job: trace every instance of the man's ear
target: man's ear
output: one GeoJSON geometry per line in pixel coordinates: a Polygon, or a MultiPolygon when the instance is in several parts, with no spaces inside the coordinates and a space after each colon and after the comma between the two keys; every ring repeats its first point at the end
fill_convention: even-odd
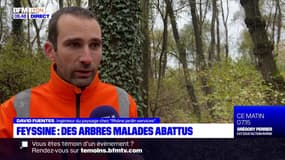
{"type": "Polygon", "coordinates": [[[44,45],[44,50],[45,54],[47,57],[49,59],[53,62],[55,62],[55,51],[54,47],[52,43],[48,41],[46,41],[44,45]]]}

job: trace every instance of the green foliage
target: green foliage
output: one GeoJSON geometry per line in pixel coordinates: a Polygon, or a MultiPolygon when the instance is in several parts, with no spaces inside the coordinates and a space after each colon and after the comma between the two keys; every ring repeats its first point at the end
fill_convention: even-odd
{"type": "Polygon", "coordinates": [[[188,95],[182,82],[183,78],[180,70],[172,69],[169,68],[166,73],[166,77],[162,80],[160,90],[158,98],[156,94],[157,92],[157,80],[151,81],[150,86],[150,94],[149,98],[150,102],[149,108],[150,116],[153,117],[160,117],[162,123],[163,122],[170,123],[178,122],[182,123],[183,122],[191,122],[193,121],[191,113],[191,107],[189,101],[188,95]]]}
{"type": "Polygon", "coordinates": [[[265,84],[262,77],[252,64],[244,59],[241,59],[236,62],[230,61],[217,63],[207,70],[202,73],[201,72],[197,73],[190,71],[192,76],[200,108],[202,113],[202,120],[198,122],[196,117],[193,113],[193,109],[186,91],[182,73],[180,69],[172,69],[168,68],[166,75],[167,76],[162,79],[160,92],[158,97],[156,96],[157,90],[157,79],[151,81],[150,92],[150,101],[149,112],[151,116],[160,117],[163,122],[192,122],[190,123],[199,122],[233,122],[233,109],[235,105],[268,105],[267,98],[269,97],[273,99],[281,94],[271,89],[271,87],[265,84]],[[199,78],[193,78],[200,76],[203,74],[208,78],[208,83],[212,88],[212,93],[206,96],[201,90],[201,84],[199,78]],[[213,102],[213,108],[205,108],[207,102],[213,102]]]}
{"type": "Polygon", "coordinates": [[[43,55],[43,53],[34,54],[28,51],[27,49],[14,46],[9,42],[0,50],[0,104],[6,100],[10,97],[23,90],[40,84],[47,81],[49,78],[49,62],[43,55]]]}
{"type": "Polygon", "coordinates": [[[265,105],[266,103],[265,99],[267,95],[267,91],[271,88],[263,83],[262,77],[252,64],[245,61],[242,59],[236,62],[224,62],[216,64],[210,69],[204,73],[209,77],[209,85],[213,87],[213,93],[207,96],[200,97],[200,102],[201,104],[205,103],[209,100],[215,104],[212,109],[208,111],[210,119],[210,121],[217,122],[232,122],[233,116],[233,105],[265,105]]]}
{"type": "Polygon", "coordinates": [[[249,61],[254,62],[253,47],[253,43],[250,36],[249,32],[247,30],[243,30],[241,36],[242,41],[240,43],[238,47],[238,50],[241,55],[242,59],[249,61]]]}
{"type": "Polygon", "coordinates": [[[280,49],[278,54],[276,58],[276,63],[278,67],[279,70],[285,79],[285,62],[284,64],[285,60],[285,49],[284,47],[280,49]]]}
{"type": "Polygon", "coordinates": [[[140,20],[139,1],[113,0],[95,0],[91,9],[98,16],[98,20],[101,25],[103,37],[103,56],[101,65],[100,70],[100,76],[103,81],[114,84],[121,87],[125,89],[135,98],[137,103],[139,107],[145,107],[143,103],[142,94],[141,81],[142,83],[142,54],[140,45],[142,40],[141,33],[139,28],[140,26],[139,22],[140,20]]]}

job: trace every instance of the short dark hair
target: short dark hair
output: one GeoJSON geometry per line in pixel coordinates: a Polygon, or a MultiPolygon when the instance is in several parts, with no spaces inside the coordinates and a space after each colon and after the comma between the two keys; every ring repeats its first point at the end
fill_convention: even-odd
{"type": "Polygon", "coordinates": [[[54,13],[53,14],[49,22],[48,27],[48,41],[50,41],[53,45],[56,51],[57,47],[57,41],[58,31],[57,24],[60,17],[61,16],[65,14],[70,14],[70,15],[82,17],[90,19],[94,19],[98,22],[97,18],[96,18],[95,14],[87,9],[86,9],[79,7],[74,6],[72,7],[68,7],[60,9],[54,13]]]}

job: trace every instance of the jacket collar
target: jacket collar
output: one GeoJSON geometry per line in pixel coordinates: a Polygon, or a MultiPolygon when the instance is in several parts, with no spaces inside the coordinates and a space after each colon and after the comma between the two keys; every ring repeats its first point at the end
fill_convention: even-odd
{"type": "Polygon", "coordinates": [[[88,86],[83,90],[65,81],[61,78],[58,75],[55,70],[55,64],[53,63],[50,68],[50,79],[48,83],[48,84],[55,93],[62,98],[69,99],[74,99],[76,94],[81,94],[81,99],[84,98],[88,98],[91,92],[94,92],[95,89],[100,82],[98,71],[97,72],[94,79],[93,80],[89,86],[88,86]]]}

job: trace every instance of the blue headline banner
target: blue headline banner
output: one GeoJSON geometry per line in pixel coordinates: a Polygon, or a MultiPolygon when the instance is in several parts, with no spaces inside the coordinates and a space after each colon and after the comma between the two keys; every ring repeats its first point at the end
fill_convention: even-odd
{"type": "Polygon", "coordinates": [[[98,123],[106,123],[110,124],[115,123],[154,123],[160,123],[160,119],[158,118],[14,118],[14,124],[28,124],[26,123],[31,124],[60,124],[81,123],[87,124],[98,123]]]}
{"type": "Polygon", "coordinates": [[[235,136],[264,136],[281,137],[285,136],[285,106],[235,106],[234,109],[234,132],[235,136]]]}

